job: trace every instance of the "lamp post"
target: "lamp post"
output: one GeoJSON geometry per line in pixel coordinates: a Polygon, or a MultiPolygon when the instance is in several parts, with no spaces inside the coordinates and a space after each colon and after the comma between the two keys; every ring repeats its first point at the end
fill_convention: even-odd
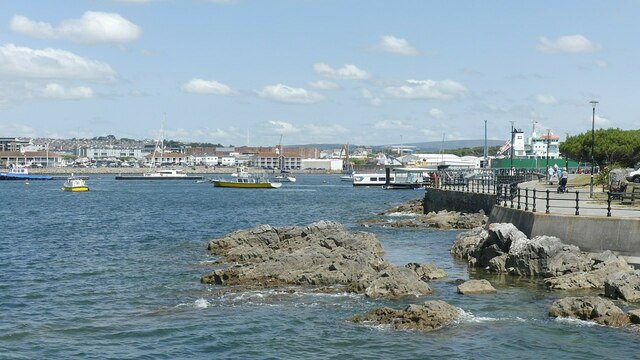
{"type": "Polygon", "coordinates": [[[594,176],[594,161],[595,132],[595,114],[596,106],[598,103],[598,101],[593,100],[589,102],[592,104],[592,130],[591,153],[591,161],[590,184],[590,198],[594,197],[593,196],[594,176]]]}
{"type": "Polygon", "coordinates": [[[513,170],[513,166],[514,146],[514,121],[510,121],[511,125],[511,137],[510,156],[510,167],[509,172],[512,176],[513,175],[512,170],[513,170]]]}
{"type": "Polygon", "coordinates": [[[546,152],[546,164],[548,170],[549,164],[549,155],[550,137],[550,129],[547,129],[547,136],[546,143],[547,141],[546,152]]]}

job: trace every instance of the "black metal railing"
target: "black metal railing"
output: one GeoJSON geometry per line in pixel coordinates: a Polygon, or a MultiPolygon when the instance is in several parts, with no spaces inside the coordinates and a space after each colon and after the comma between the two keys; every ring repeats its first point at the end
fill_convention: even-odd
{"type": "MultiPolygon", "coordinates": [[[[544,210],[546,214],[555,213],[567,213],[567,209],[575,215],[580,215],[581,210],[597,210],[595,214],[611,217],[613,211],[637,212],[640,217],[640,208],[629,206],[622,208],[612,208],[612,203],[619,201],[621,204],[625,198],[625,194],[615,193],[610,191],[606,193],[606,198],[595,199],[587,198],[589,192],[574,191],[562,194],[557,193],[556,191],[532,189],[515,187],[511,184],[498,184],[497,189],[496,204],[505,207],[515,208],[519,210],[530,211],[534,213],[538,211],[537,206],[544,206],[544,210]],[[567,196],[566,194],[575,195],[575,196],[567,196]]],[[[635,201],[635,196],[630,193],[631,202],[635,201]]]]}

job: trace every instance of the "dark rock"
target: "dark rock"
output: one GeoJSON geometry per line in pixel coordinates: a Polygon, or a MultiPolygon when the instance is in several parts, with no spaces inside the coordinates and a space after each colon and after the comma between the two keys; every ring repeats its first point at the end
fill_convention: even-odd
{"type": "Polygon", "coordinates": [[[403,310],[396,310],[388,307],[375,309],[364,315],[356,315],[351,320],[356,323],[360,323],[382,325],[390,325],[393,329],[408,330],[418,330],[427,332],[439,329],[459,318],[460,314],[459,309],[443,301],[436,300],[434,301],[428,301],[421,305],[412,304],[408,306],[403,310]]]}
{"type": "Polygon", "coordinates": [[[459,234],[458,234],[456,238],[450,251],[454,258],[463,259],[468,259],[478,246],[481,243],[488,237],[488,231],[481,227],[477,227],[473,229],[459,234]]]}
{"type": "Polygon", "coordinates": [[[585,297],[569,297],[557,300],[553,303],[548,314],[553,317],[567,317],[589,321],[593,321],[599,324],[614,327],[621,327],[629,324],[629,319],[620,308],[615,305],[611,300],[592,296],[585,297]]]}

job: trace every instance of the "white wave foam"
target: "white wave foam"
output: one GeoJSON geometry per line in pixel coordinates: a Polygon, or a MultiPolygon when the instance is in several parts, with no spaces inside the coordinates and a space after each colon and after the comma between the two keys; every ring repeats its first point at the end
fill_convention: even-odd
{"type": "Polygon", "coordinates": [[[209,305],[210,305],[208,301],[202,298],[200,298],[194,301],[194,306],[197,308],[203,309],[209,307],[209,305]]]}
{"type": "Polygon", "coordinates": [[[504,320],[506,320],[507,319],[498,318],[486,317],[476,316],[472,313],[459,308],[458,310],[460,315],[459,322],[477,323],[492,322],[504,320]]]}
{"type": "Polygon", "coordinates": [[[579,319],[572,318],[566,317],[557,317],[556,320],[557,322],[564,323],[581,327],[583,327],[604,326],[592,321],[587,321],[579,319]]]}
{"type": "Polygon", "coordinates": [[[387,216],[392,217],[415,217],[416,215],[415,213],[407,212],[395,212],[387,214],[387,216]]]}

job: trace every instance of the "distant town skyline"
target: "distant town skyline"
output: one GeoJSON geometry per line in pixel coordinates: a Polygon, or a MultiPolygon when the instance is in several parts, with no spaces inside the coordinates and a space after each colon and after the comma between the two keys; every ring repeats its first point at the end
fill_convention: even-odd
{"type": "Polygon", "coordinates": [[[468,1],[441,2],[413,0],[402,1],[188,0],[88,0],[48,1],[24,0],[0,2],[0,137],[89,138],[111,134],[119,138],[154,139],[163,127],[165,139],[253,146],[284,144],[347,143],[365,145],[399,144],[484,138],[484,123],[487,119],[489,139],[508,141],[512,123],[529,135],[534,122],[541,133],[549,130],[563,137],[592,130],[591,100],[598,100],[594,128],[640,129],[640,116],[634,107],[640,50],[636,44],[640,3],[585,1],[542,2],[468,1]]]}

